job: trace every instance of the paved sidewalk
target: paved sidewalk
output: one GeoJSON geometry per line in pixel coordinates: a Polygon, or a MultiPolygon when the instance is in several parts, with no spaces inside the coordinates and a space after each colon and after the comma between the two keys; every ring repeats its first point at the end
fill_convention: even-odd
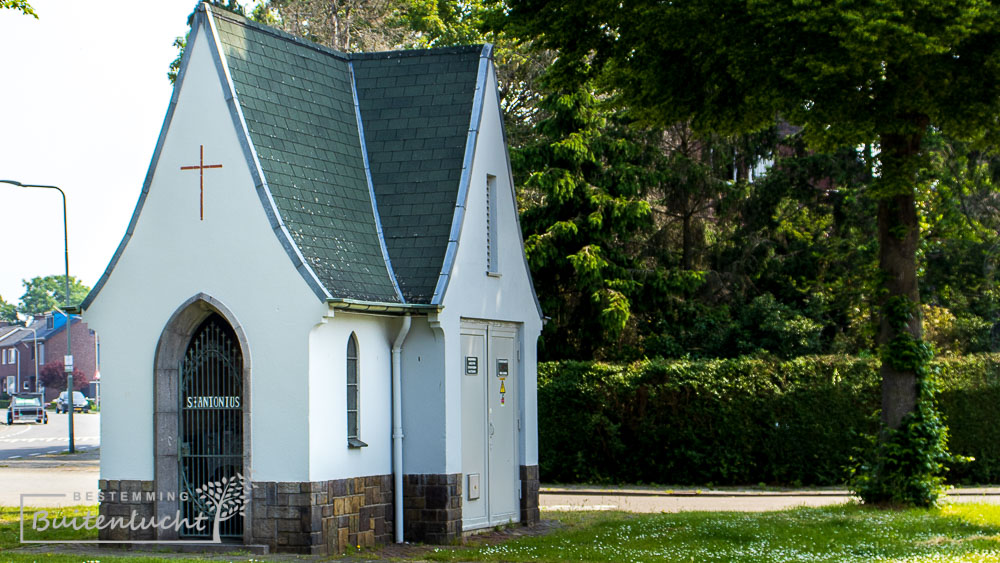
{"type": "Polygon", "coordinates": [[[64,454],[43,455],[26,459],[4,460],[0,461],[0,506],[20,506],[22,494],[58,494],[64,496],[54,497],[25,497],[25,506],[47,507],[97,504],[97,496],[99,472],[99,450],[90,450],[72,455],[64,454]]]}
{"type": "MultiPolygon", "coordinates": [[[[550,510],[615,510],[644,513],[691,511],[745,511],[749,512],[782,510],[802,506],[827,506],[847,503],[855,498],[847,490],[830,488],[820,489],[714,489],[643,487],[542,486],[540,493],[540,507],[550,510]]],[[[975,487],[955,489],[949,492],[949,499],[953,502],[979,502],[1000,504],[1000,487],[975,487]]]]}
{"type": "MultiPolygon", "coordinates": [[[[771,511],[803,506],[826,506],[846,503],[853,499],[848,490],[835,488],[807,489],[718,488],[712,489],[648,487],[605,487],[574,485],[563,486],[545,485],[540,488],[540,505],[545,510],[617,510],[635,512],[722,511],[771,511]]],[[[95,504],[99,471],[99,449],[73,455],[43,455],[28,459],[0,461],[0,506],[19,506],[21,493],[63,494],[62,497],[34,497],[26,500],[24,504],[35,506],[55,506],[95,504]]],[[[955,488],[948,495],[953,502],[980,502],[1000,504],[1000,487],[955,488]]]]}

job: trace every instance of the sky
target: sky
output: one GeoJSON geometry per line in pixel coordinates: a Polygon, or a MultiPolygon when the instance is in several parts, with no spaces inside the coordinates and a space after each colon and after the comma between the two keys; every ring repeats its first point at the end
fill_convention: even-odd
{"type": "MultiPolygon", "coordinates": [[[[97,282],[122,239],[139,195],[173,89],[166,76],[169,64],[177,55],[173,40],[187,31],[187,18],[197,4],[194,0],[109,0],[97,3],[74,0],[30,0],[39,20],[12,10],[0,11],[0,177],[25,183],[58,185],[67,195],[70,274],[91,287],[97,282]]],[[[23,293],[22,279],[64,273],[61,199],[55,190],[27,189],[0,183],[0,298],[16,304],[23,293]]]]}

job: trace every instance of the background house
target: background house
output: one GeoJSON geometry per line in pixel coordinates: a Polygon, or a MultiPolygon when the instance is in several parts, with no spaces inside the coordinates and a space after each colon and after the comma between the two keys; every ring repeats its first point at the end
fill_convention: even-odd
{"type": "MultiPolygon", "coordinates": [[[[33,317],[26,327],[9,324],[0,327],[0,383],[5,394],[20,384],[19,391],[35,392],[44,386],[44,382],[36,382],[36,347],[38,358],[38,370],[40,374],[47,363],[62,366],[66,352],[66,315],[59,312],[52,312],[33,317]]],[[[77,377],[92,381],[97,377],[99,369],[99,345],[96,333],[78,316],[72,316],[72,350],[77,377]]],[[[49,385],[45,390],[45,401],[52,401],[64,389],[64,385],[49,385]]],[[[93,396],[92,386],[86,384],[82,389],[85,395],[93,396]]]]}

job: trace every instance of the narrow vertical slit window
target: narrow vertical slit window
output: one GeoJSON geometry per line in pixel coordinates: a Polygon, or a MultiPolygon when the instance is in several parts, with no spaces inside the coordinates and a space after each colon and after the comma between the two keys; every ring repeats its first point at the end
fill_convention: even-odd
{"type": "Polygon", "coordinates": [[[347,430],[348,446],[352,448],[359,448],[367,445],[359,439],[359,393],[358,346],[356,334],[352,333],[348,339],[346,359],[347,423],[347,430]]]}
{"type": "Polygon", "coordinates": [[[486,190],[487,209],[486,224],[487,250],[487,274],[495,275],[499,275],[498,240],[497,199],[498,198],[496,177],[491,175],[487,175],[486,190]]]}

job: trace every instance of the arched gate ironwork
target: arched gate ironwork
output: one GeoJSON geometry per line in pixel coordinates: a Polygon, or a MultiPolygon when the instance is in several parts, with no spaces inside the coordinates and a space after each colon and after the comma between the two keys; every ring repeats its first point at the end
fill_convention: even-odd
{"type": "Polygon", "coordinates": [[[179,469],[182,516],[193,522],[199,514],[211,519],[203,529],[184,528],[179,531],[183,537],[213,537],[213,521],[218,509],[222,511],[218,525],[220,537],[242,537],[244,522],[242,511],[244,489],[243,470],[243,356],[236,334],[225,319],[213,313],[194,332],[180,367],[179,414],[179,469]]]}

